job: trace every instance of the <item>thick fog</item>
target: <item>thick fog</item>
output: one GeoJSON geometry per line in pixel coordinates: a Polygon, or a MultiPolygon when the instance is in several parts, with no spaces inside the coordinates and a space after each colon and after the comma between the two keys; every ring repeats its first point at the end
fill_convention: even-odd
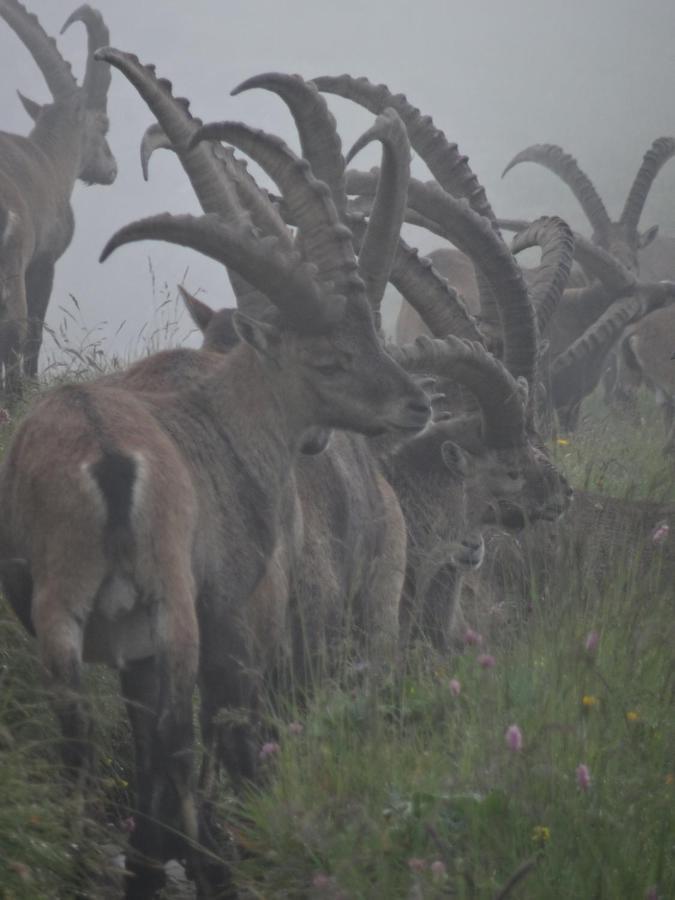
{"type": "MultiPolygon", "coordinates": [[[[612,216],[617,216],[645,150],[657,136],[675,134],[675,4],[670,0],[569,0],[565,3],[548,0],[477,0],[472,4],[451,0],[282,0],[94,0],[109,26],[113,46],[136,54],[173,82],[176,94],[191,98],[193,111],[205,120],[232,118],[281,134],[294,148],[298,144],[288,110],[276,96],[257,90],[232,98],[229,91],[245,78],[266,71],[298,72],[306,77],[347,72],[368,77],[406,95],[470,156],[471,164],[499,215],[526,217],[558,212],[587,234],[588,226],[570,191],[553,175],[534,165],[519,166],[502,181],[499,174],[513,154],[534,141],[560,143],[593,179],[612,216]]],[[[150,242],[120,249],[104,266],[97,263],[98,254],[113,230],[135,218],[161,211],[194,212],[198,209],[192,190],[175,157],[164,151],[152,158],[150,183],[142,181],[138,143],[152,116],[132,86],[115,70],[109,98],[110,141],[120,169],[113,187],[77,187],[73,199],[77,229],[72,245],[58,264],[48,321],[56,330],[65,318],[72,345],[101,340],[106,351],[138,353],[138,334],[147,339],[156,310],[182,280],[214,306],[232,304],[232,296],[222,268],[192,252],[150,242]]],[[[45,102],[49,96],[34,61],[5,23],[0,21],[0,53],[3,63],[0,99],[2,129],[26,134],[31,127],[14,90],[45,102]]],[[[664,231],[675,232],[675,163],[670,163],[658,177],[642,219],[643,226],[659,223],[664,231]]],[[[328,96],[346,149],[370,123],[370,114],[344,101],[328,96]]],[[[79,0],[26,0],[47,31],[54,36],[79,0]]],[[[82,74],[87,40],[83,25],[75,24],[57,43],[77,74],[82,74]]],[[[159,317],[173,337],[190,331],[186,321],[174,332],[175,306],[169,303],[159,317]]],[[[410,228],[410,241],[429,251],[439,240],[410,228]]],[[[371,148],[356,160],[362,168],[376,163],[377,153],[371,148]]],[[[415,173],[427,178],[424,166],[415,161],[415,173]]]]}

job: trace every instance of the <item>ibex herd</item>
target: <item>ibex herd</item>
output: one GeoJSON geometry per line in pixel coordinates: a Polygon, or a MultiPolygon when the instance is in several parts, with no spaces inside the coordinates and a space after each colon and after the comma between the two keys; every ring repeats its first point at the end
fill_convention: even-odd
{"type": "MultiPolygon", "coordinates": [[[[397,669],[409,644],[422,636],[439,653],[450,650],[462,621],[458,603],[463,577],[484,560],[483,530],[492,525],[516,532],[535,521],[556,522],[569,505],[572,490],[551,460],[541,436],[553,408],[570,423],[602,372],[605,358],[624,329],[675,295],[675,284],[641,282],[603,229],[587,242],[554,216],[522,228],[509,249],[483,189],[456,146],[402,96],[360,78],[316,78],[271,73],[251,79],[235,90],[272,90],[287,104],[298,128],[302,158],[276,137],[237,122],[202,123],[151,66],[110,47],[101,15],[84,4],[66,22],[83,21],[90,37],[85,83],[79,88],[53,42],[17,0],[0,0],[0,14],[31,51],[56,99],[45,109],[24,101],[36,124],[30,138],[0,137],[1,357],[6,395],[16,397],[23,375],[34,376],[55,261],[68,246],[73,226],[69,198],[75,178],[111,184],[117,171],[106,140],[105,104],[111,66],[121,70],[156,118],[141,140],[144,177],[155,149],[174,150],[203,210],[202,216],[160,214],[132,223],[110,238],[101,259],[131,241],[155,239],[187,246],[224,264],[237,298],[237,309],[215,312],[183,290],[183,301],[203,336],[202,350],[167,350],[85,384],[59,386],[42,395],[19,425],[0,468],[0,578],[9,604],[36,639],[64,736],[64,761],[82,791],[92,765],[91,716],[80,687],[83,662],[102,662],[118,670],[135,743],[138,817],[127,855],[126,897],[147,898],[161,890],[167,859],[185,859],[202,897],[231,891],[228,868],[213,851],[210,801],[220,765],[237,784],[255,779],[261,735],[260,692],[287,666],[303,686],[321,666],[331,667],[346,640],[374,674],[397,669]],[[349,161],[370,141],[381,143],[382,167],[369,173],[346,169],[337,127],[321,92],[340,94],[367,107],[376,120],[347,156],[349,161]],[[462,282],[464,296],[400,238],[404,221],[419,223],[460,248],[476,279],[462,282]],[[411,345],[387,345],[380,331],[380,304],[388,281],[396,285],[427,331],[411,345]],[[235,150],[253,159],[276,185],[279,197],[260,189],[235,150]],[[541,247],[542,265],[524,274],[513,254],[532,245],[541,247]],[[199,687],[202,758],[197,781],[192,694],[199,687]],[[410,177],[411,146],[436,179],[424,184],[410,177]],[[569,287],[574,255],[585,276],[580,287],[569,287]]],[[[630,240],[637,234],[637,187],[632,193],[630,240]]],[[[673,150],[657,142],[652,173],[673,150]]],[[[570,160],[553,149],[545,156],[569,172],[570,160]]],[[[642,359],[637,330],[628,339],[634,359],[642,359]]]]}

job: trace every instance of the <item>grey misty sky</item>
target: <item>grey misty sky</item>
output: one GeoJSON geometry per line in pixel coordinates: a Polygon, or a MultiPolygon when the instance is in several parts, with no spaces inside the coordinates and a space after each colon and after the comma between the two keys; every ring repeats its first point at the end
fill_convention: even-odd
{"type": "MultiPolygon", "coordinates": [[[[176,94],[191,98],[193,111],[205,120],[232,118],[280,134],[295,148],[298,144],[289,113],[278,98],[259,89],[231,98],[228,92],[242,80],[264,71],[297,72],[308,78],[320,74],[361,74],[404,93],[470,156],[472,165],[499,215],[524,217],[556,212],[587,233],[589,228],[568,189],[540,167],[523,164],[501,181],[500,172],[514,153],[532,142],[556,142],[577,157],[598,188],[613,217],[617,215],[645,150],[657,136],[675,134],[675,4],[670,0],[508,0],[416,0],[191,0],[98,0],[115,47],[135,53],[173,83],[176,94]]],[[[196,212],[198,208],[187,180],[173,155],[162,151],[152,160],[149,184],[142,181],[138,151],[142,133],[152,120],[148,109],[125,78],[114,70],[109,102],[112,146],[121,172],[112,188],[77,186],[74,197],[77,234],[58,268],[48,321],[56,328],[72,293],[81,305],[81,323],[69,329],[75,341],[83,329],[94,328],[108,349],[133,353],[138,332],[187,271],[186,285],[214,306],[231,305],[232,295],[221,267],[192,252],[150,242],[121,249],[102,267],[96,259],[113,230],[133,219],[158,212],[196,212]]],[[[0,123],[5,130],[28,133],[30,124],[16,97],[16,88],[39,101],[49,97],[38,70],[16,36],[0,21],[0,51],[4,76],[0,82],[0,123]]],[[[659,175],[641,222],[643,226],[658,223],[675,234],[675,162],[659,175]]],[[[370,114],[337,98],[328,97],[346,150],[371,121],[370,114]]],[[[26,0],[49,34],[56,35],[78,0],[26,0]]],[[[57,43],[79,76],[83,70],[86,42],[83,26],[76,24],[57,43]]],[[[439,240],[411,228],[406,237],[426,251],[438,245],[439,240]]],[[[368,148],[354,163],[365,168],[377,163],[376,148],[368,148]]],[[[417,159],[414,174],[429,177],[417,159]]],[[[190,331],[184,319],[180,334],[190,331]]]]}

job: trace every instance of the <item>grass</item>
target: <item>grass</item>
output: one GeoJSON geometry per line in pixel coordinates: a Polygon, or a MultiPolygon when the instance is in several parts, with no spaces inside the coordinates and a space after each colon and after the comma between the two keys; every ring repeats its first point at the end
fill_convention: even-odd
{"type": "MultiPolygon", "coordinates": [[[[223,813],[246,852],[235,868],[243,896],[262,898],[522,898],[526,900],[626,900],[675,896],[675,636],[671,588],[619,576],[604,591],[562,562],[547,604],[530,595],[525,627],[513,628],[454,657],[431,662],[422,648],[410,658],[406,677],[385,685],[322,683],[308,706],[275,713],[279,739],[266,760],[264,785],[249,791],[234,808],[225,784],[222,793],[223,813]],[[520,749],[509,748],[505,732],[515,724],[523,737],[520,749]],[[584,645],[590,632],[599,634],[597,649],[589,652],[584,645]],[[580,784],[578,766],[587,766],[591,785],[580,784]]],[[[99,874],[110,865],[104,846],[123,844],[125,819],[132,813],[130,748],[115,681],[107,672],[90,671],[88,688],[94,702],[99,763],[86,825],[82,830],[58,769],[58,735],[47,705],[31,643],[3,606],[0,622],[0,898],[68,898],[77,890],[89,897],[116,896],[99,874]]],[[[619,496],[673,498],[673,476],[660,454],[662,427],[646,399],[640,410],[643,422],[616,420],[594,397],[580,432],[554,450],[575,485],[619,496]]]]}

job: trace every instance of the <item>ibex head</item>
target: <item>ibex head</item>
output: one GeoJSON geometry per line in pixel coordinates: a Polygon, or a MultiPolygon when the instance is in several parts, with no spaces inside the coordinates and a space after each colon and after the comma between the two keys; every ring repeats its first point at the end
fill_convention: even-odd
{"type": "Polygon", "coordinates": [[[457,381],[476,396],[482,415],[461,415],[434,426],[443,431],[444,440],[456,443],[468,456],[471,474],[466,483],[470,509],[476,513],[473,525],[496,523],[515,529],[523,527],[528,521],[557,518],[569,503],[571,491],[563,475],[552,464],[545,449],[529,426],[528,389],[523,379],[514,379],[502,363],[477,344],[452,338],[441,342],[419,337],[414,348],[398,350],[405,364],[427,366],[425,371],[457,381]]]}
{"type": "Polygon", "coordinates": [[[63,27],[62,32],[78,20],[86,26],[88,37],[88,54],[84,79],[81,87],[77,85],[69,65],[60,54],[53,39],[49,38],[34,15],[28,13],[18,0],[0,0],[0,14],[24,43],[42,72],[53,97],[53,103],[42,106],[19,94],[24,107],[29,115],[36,123],[49,116],[50,110],[62,108],[68,111],[65,127],[76,127],[80,138],[80,164],[76,176],[88,184],[111,184],[117,176],[117,165],[106,138],[109,127],[107,112],[107,94],[110,81],[109,67],[95,61],[94,50],[109,43],[109,32],[99,12],[85,3],[73,12],[63,27]]]}
{"type": "MultiPolygon", "coordinates": [[[[238,338],[252,347],[269,376],[271,386],[283,384],[283,391],[297,400],[292,405],[307,423],[328,428],[342,428],[373,436],[389,430],[416,432],[425,426],[431,412],[425,392],[383,351],[375,331],[371,309],[353,251],[351,231],[341,223],[327,186],[314,178],[307,162],[296,157],[281,140],[238,123],[218,123],[198,129],[191,143],[195,147],[204,139],[224,138],[247,152],[275,179],[297,221],[304,257],[277,236],[262,237],[246,223],[234,226],[215,213],[200,217],[160,215],[124,228],[107,244],[103,258],[122,243],[149,238],[161,239],[193,247],[232,268],[272,302],[256,319],[238,311],[232,314],[231,323],[238,338]]],[[[202,330],[208,330],[210,317],[202,305],[191,303],[191,313],[202,330]]]]}

